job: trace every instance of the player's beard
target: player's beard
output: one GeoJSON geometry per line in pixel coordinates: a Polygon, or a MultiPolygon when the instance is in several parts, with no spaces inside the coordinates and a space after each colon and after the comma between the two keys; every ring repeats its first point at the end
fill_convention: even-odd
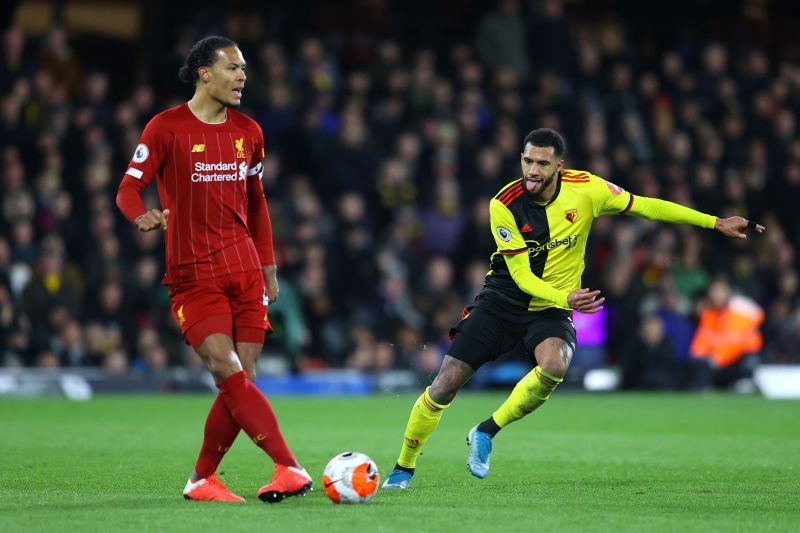
{"type": "MultiPolygon", "coordinates": [[[[525,190],[528,195],[533,199],[539,201],[544,201],[545,199],[541,197],[554,181],[558,172],[557,168],[551,174],[551,175],[543,179],[539,188],[537,192],[529,191],[525,185],[525,190]]],[[[522,178],[526,181],[527,179],[526,177],[522,178]]]]}

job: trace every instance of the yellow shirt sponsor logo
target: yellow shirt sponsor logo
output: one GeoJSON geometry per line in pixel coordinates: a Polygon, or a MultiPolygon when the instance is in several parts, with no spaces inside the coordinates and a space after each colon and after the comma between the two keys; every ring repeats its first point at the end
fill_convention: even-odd
{"type": "Polygon", "coordinates": [[[191,151],[193,153],[201,153],[205,151],[205,144],[194,144],[191,151]]]}
{"type": "Polygon", "coordinates": [[[540,244],[538,241],[532,240],[527,240],[525,241],[528,246],[529,255],[532,257],[536,257],[540,253],[546,250],[551,250],[560,246],[565,246],[568,251],[572,249],[578,244],[579,233],[571,236],[567,236],[562,239],[554,239],[544,244],[540,244]]]}

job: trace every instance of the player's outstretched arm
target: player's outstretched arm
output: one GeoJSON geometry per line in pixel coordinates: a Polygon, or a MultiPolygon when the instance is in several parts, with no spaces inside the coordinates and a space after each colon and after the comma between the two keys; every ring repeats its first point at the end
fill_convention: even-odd
{"type": "Polygon", "coordinates": [[[650,220],[678,224],[688,224],[709,229],[714,228],[717,218],[682,205],[669,201],[656,198],[635,196],[631,195],[630,205],[627,214],[650,220]]]}
{"type": "Polygon", "coordinates": [[[747,238],[746,230],[755,230],[760,233],[764,231],[765,227],[753,221],[737,216],[721,219],[669,201],[653,198],[632,196],[628,214],[651,220],[680,224],[689,224],[706,228],[712,228],[729,237],[741,239],[747,238]]]}
{"type": "Polygon", "coordinates": [[[588,314],[597,313],[603,309],[604,297],[597,298],[600,294],[599,290],[592,291],[587,288],[581,288],[570,292],[567,298],[567,302],[571,308],[581,313],[588,314]]]}
{"type": "Polygon", "coordinates": [[[729,218],[721,219],[718,218],[715,224],[714,229],[729,237],[741,239],[746,239],[747,237],[746,230],[755,230],[759,233],[764,233],[765,227],[753,221],[751,221],[739,216],[734,216],[729,218]]]}
{"type": "Polygon", "coordinates": [[[163,212],[154,208],[141,215],[138,216],[134,221],[139,231],[144,232],[160,229],[167,230],[167,223],[170,213],[170,209],[165,209],[163,212]]]}

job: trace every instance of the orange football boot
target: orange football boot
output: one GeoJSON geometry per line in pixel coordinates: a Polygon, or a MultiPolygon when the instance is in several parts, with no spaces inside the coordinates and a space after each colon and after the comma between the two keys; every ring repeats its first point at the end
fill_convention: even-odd
{"type": "Polygon", "coordinates": [[[274,472],[270,483],[261,488],[257,493],[257,497],[266,503],[277,503],[290,496],[301,495],[312,489],[312,480],[306,470],[298,467],[276,464],[274,472]]]}
{"type": "Polygon", "coordinates": [[[194,482],[189,479],[183,493],[186,500],[206,501],[245,502],[245,499],[230,492],[225,485],[217,478],[216,473],[212,475],[194,482]]]}

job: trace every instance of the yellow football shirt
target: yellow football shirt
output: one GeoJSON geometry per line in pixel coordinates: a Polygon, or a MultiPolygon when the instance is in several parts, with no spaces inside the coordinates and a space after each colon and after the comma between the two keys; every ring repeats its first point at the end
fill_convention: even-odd
{"type": "Polygon", "coordinates": [[[703,227],[714,227],[716,218],[670,202],[651,198],[637,197],[612,183],[588,172],[564,169],[561,173],[554,197],[545,205],[536,204],[526,192],[521,177],[504,186],[490,202],[490,222],[497,249],[491,257],[491,270],[487,273],[484,290],[497,294],[501,299],[526,307],[531,311],[554,307],[568,309],[567,294],[580,287],[587,241],[593,220],[599,216],[626,212],[648,219],[691,224],[703,227]],[[522,254],[528,254],[527,262],[522,254]]]}

